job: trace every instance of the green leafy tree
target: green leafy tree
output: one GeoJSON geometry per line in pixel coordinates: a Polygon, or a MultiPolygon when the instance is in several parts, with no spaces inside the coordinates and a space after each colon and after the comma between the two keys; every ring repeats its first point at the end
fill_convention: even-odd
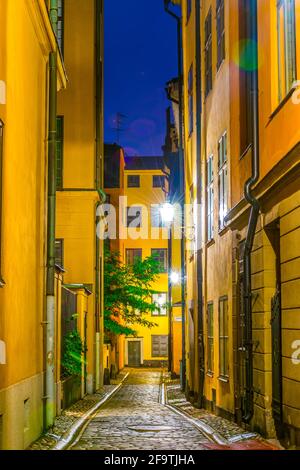
{"type": "Polygon", "coordinates": [[[62,369],[64,376],[70,376],[72,375],[81,376],[82,370],[83,355],[84,349],[84,345],[79,334],[77,330],[73,330],[65,335],[63,339],[63,346],[62,369]]]}
{"type": "Polygon", "coordinates": [[[149,314],[160,309],[159,305],[152,301],[152,295],[158,292],[150,288],[158,278],[160,270],[159,262],[151,256],[144,260],[136,259],[133,265],[127,265],[123,264],[118,253],[106,251],[105,254],[104,279],[104,302],[105,306],[104,311],[104,315],[105,331],[107,336],[120,335],[136,335],[136,330],[133,328],[138,325],[149,328],[157,325],[145,317],[149,314]]]}

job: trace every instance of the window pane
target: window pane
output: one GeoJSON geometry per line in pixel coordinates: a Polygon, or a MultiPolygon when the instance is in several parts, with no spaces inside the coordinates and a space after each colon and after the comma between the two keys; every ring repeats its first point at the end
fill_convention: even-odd
{"type": "Polygon", "coordinates": [[[138,175],[128,175],[127,180],[127,186],[130,188],[136,188],[140,187],[140,176],[138,175]]]}
{"type": "Polygon", "coordinates": [[[151,252],[152,256],[159,262],[160,268],[160,272],[163,273],[167,272],[168,268],[168,250],[166,249],[152,249],[151,252]]]}
{"type": "Polygon", "coordinates": [[[165,184],[165,177],[160,175],[154,175],[153,178],[153,188],[164,188],[165,184]]]}
{"type": "Polygon", "coordinates": [[[142,208],[138,206],[130,206],[132,207],[127,207],[127,227],[132,228],[141,228],[142,224],[142,208]]]}

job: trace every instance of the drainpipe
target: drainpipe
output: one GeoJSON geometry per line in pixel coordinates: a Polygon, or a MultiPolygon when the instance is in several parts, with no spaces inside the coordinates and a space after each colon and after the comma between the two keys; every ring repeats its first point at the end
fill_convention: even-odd
{"type": "MultiPolygon", "coordinates": [[[[202,142],[202,106],[201,61],[201,5],[200,0],[196,0],[196,18],[195,27],[196,49],[196,121],[197,143],[197,196],[198,202],[200,205],[202,198],[201,158],[202,142]]],[[[201,248],[199,247],[197,254],[197,279],[198,301],[198,355],[199,379],[199,391],[198,406],[203,408],[205,368],[204,346],[203,313],[203,277],[202,254],[202,221],[201,219],[202,213],[199,213],[200,218],[198,222],[198,231],[201,241],[201,248]]]]}
{"type": "MultiPolygon", "coordinates": [[[[53,425],[55,416],[56,401],[55,396],[55,365],[54,361],[55,337],[55,227],[56,195],[56,129],[57,107],[57,51],[50,53],[49,60],[49,122],[48,145],[48,220],[47,243],[47,270],[46,293],[46,374],[45,385],[46,403],[45,424],[47,429],[53,425]]],[[[51,0],[50,5],[50,17],[53,29],[56,35],[57,29],[57,0],[51,0]]]]}
{"type": "Polygon", "coordinates": [[[258,96],[258,47],[257,0],[252,0],[251,9],[251,37],[254,45],[252,59],[253,69],[251,73],[251,90],[252,112],[252,176],[245,182],[244,193],[245,198],[251,206],[250,218],[249,218],[247,235],[245,243],[245,250],[243,262],[244,266],[244,277],[243,281],[244,295],[245,333],[244,346],[246,355],[245,360],[246,378],[245,403],[243,420],[247,423],[251,421],[254,412],[253,399],[253,352],[252,329],[252,301],[251,278],[251,253],[253,245],[260,208],[260,204],[254,196],[252,191],[259,178],[259,119],[258,96]]]}
{"type": "MultiPolygon", "coordinates": [[[[181,202],[182,210],[182,230],[184,229],[185,225],[184,202],[185,204],[185,172],[184,163],[183,140],[183,98],[182,94],[183,82],[182,51],[182,18],[170,10],[170,3],[177,3],[171,0],[164,0],[165,11],[177,21],[177,39],[178,61],[178,76],[179,98],[179,154],[180,180],[180,192],[182,200],[181,202]]],[[[182,315],[182,361],[181,384],[182,391],[185,391],[186,385],[186,356],[185,333],[185,239],[182,233],[181,244],[181,293],[182,315]]]]}
{"type": "MultiPolygon", "coordinates": [[[[106,196],[102,189],[103,185],[103,45],[103,0],[95,0],[96,19],[95,17],[96,45],[95,51],[96,59],[96,114],[95,118],[96,126],[96,186],[101,202],[96,204],[96,228],[98,223],[98,209],[101,204],[105,202],[106,196]]],[[[103,372],[102,350],[103,346],[103,287],[103,244],[96,233],[96,261],[95,270],[96,272],[95,301],[95,387],[97,391],[102,386],[103,372]]]]}

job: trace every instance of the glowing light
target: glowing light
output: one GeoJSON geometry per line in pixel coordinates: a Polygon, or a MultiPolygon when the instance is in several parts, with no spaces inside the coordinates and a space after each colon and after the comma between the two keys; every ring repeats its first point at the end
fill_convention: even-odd
{"type": "Polygon", "coordinates": [[[160,210],[162,221],[166,223],[171,223],[174,219],[174,209],[173,205],[169,203],[166,203],[161,206],[160,210]]]}
{"type": "Polygon", "coordinates": [[[246,72],[251,72],[258,69],[259,65],[255,56],[256,42],[251,39],[243,39],[236,44],[233,56],[234,56],[234,61],[238,67],[246,72]]]}
{"type": "Polygon", "coordinates": [[[170,275],[170,280],[173,285],[179,284],[180,278],[180,276],[178,272],[174,271],[172,271],[170,275]]]}

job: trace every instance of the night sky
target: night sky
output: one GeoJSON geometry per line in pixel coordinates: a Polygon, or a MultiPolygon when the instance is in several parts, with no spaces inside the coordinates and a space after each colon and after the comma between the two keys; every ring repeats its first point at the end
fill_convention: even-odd
{"type": "Polygon", "coordinates": [[[127,155],[153,156],[162,154],[161,147],[164,143],[166,126],[165,113],[166,108],[169,104],[165,92],[165,83],[177,75],[176,34],[176,22],[164,10],[164,0],[105,0],[105,141],[110,143],[117,142],[117,132],[112,129],[116,126],[116,113],[121,113],[126,116],[121,123],[123,130],[120,134],[120,143],[125,149],[127,155]]]}

